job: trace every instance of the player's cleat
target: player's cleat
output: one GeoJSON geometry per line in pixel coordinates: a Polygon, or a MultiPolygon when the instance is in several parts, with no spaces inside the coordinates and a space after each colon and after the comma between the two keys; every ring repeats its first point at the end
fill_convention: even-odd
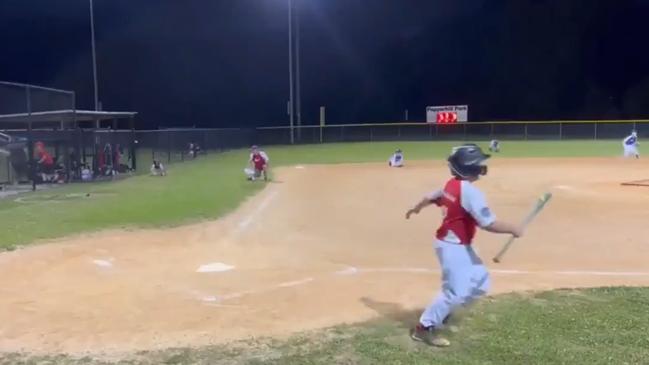
{"type": "Polygon", "coordinates": [[[426,343],[426,344],[438,347],[446,347],[450,345],[450,341],[444,338],[439,335],[434,327],[426,327],[420,324],[411,330],[410,335],[411,339],[415,341],[426,343]]]}

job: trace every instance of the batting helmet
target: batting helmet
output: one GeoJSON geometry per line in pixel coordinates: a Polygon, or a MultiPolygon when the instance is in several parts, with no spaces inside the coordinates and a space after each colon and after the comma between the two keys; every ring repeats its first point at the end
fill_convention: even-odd
{"type": "Polygon", "coordinates": [[[484,162],[491,157],[489,154],[485,154],[479,146],[475,144],[465,144],[454,148],[448,159],[449,166],[453,175],[462,178],[476,177],[487,174],[487,167],[484,162]]]}

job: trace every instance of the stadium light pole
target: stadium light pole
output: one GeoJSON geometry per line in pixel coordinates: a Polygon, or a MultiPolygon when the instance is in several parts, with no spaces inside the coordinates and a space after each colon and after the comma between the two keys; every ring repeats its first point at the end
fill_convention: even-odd
{"type": "Polygon", "coordinates": [[[302,124],[301,111],[301,90],[300,86],[301,81],[300,74],[300,22],[299,17],[300,9],[299,0],[297,0],[296,4],[295,15],[296,39],[295,59],[296,61],[296,101],[297,131],[297,137],[298,141],[301,141],[301,128],[302,124]]]}
{"type": "Polygon", "coordinates": [[[288,0],[288,24],[289,48],[288,52],[289,60],[289,80],[290,92],[289,108],[290,130],[290,136],[291,144],[295,143],[295,125],[297,121],[297,141],[301,140],[301,127],[302,123],[301,112],[301,91],[300,87],[301,82],[300,73],[300,32],[299,9],[299,0],[288,0]]]}
{"type": "Polygon", "coordinates": [[[95,111],[99,111],[98,85],[97,74],[96,48],[95,41],[94,13],[93,6],[93,0],[89,0],[90,10],[90,15],[91,37],[92,56],[93,66],[93,76],[94,98],[94,107],[95,111]]]}
{"type": "Polygon", "coordinates": [[[294,103],[294,96],[293,65],[293,39],[292,22],[293,16],[292,12],[293,8],[293,0],[288,0],[288,24],[289,48],[288,52],[289,60],[289,110],[290,136],[290,143],[294,145],[294,112],[295,108],[294,103]]]}

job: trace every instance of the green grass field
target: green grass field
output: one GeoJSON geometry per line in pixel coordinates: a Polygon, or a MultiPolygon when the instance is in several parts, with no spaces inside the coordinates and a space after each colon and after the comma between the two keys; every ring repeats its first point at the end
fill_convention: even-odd
{"type": "MultiPolygon", "coordinates": [[[[390,303],[365,303],[379,313],[379,319],[366,323],[304,333],[282,341],[265,338],[222,346],[172,349],[131,354],[117,364],[440,364],[638,364],[649,363],[649,337],[645,331],[649,326],[649,291],[645,288],[601,288],[504,295],[484,300],[465,312],[458,333],[450,334],[451,348],[437,349],[412,342],[407,335],[407,329],[417,315],[390,303]]],[[[233,151],[226,153],[209,155],[197,160],[171,166],[169,176],[165,178],[138,176],[118,182],[72,185],[49,191],[25,195],[22,203],[9,199],[0,201],[0,229],[3,233],[0,248],[9,248],[41,239],[109,228],[169,226],[205,219],[214,219],[234,209],[246,198],[263,188],[264,184],[245,182],[242,171],[247,159],[247,151],[233,151]]],[[[357,162],[384,162],[396,147],[403,149],[407,160],[443,159],[455,143],[380,143],[336,144],[267,148],[273,166],[357,162]]],[[[620,154],[619,142],[505,142],[500,157],[574,157],[615,156],[620,154]]],[[[34,357],[24,354],[0,354],[0,364],[107,364],[112,362],[90,358],[72,358],[65,355],[34,357]]]]}
{"type": "MultiPolygon", "coordinates": [[[[0,230],[3,234],[0,249],[10,249],[42,239],[55,238],[76,233],[123,227],[145,227],[177,225],[203,219],[214,219],[232,210],[247,197],[258,191],[264,186],[260,183],[250,183],[244,180],[242,170],[246,163],[248,152],[239,150],[220,154],[212,154],[194,161],[174,164],[166,178],[156,178],[143,175],[112,183],[77,184],[28,195],[20,202],[10,199],[0,200],[0,230]]],[[[396,147],[403,149],[407,160],[420,160],[444,158],[455,143],[449,142],[391,142],[387,143],[361,143],[279,147],[267,148],[273,166],[297,164],[317,164],[386,161],[396,147]]],[[[581,142],[506,142],[502,153],[497,156],[508,157],[613,156],[619,154],[619,143],[604,141],[581,142]]],[[[140,158],[140,166],[147,166],[150,160],[140,158]]]]}
{"type": "MultiPolygon", "coordinates": [[[[459,332],[448,335],[453,344],[445,349],[434,348],[411,341],[407,335],[408,324],[417,315],[387,303],[372,303],[382,317],[371,322],[352,326],[340,326],[325,330],[305,333],[284,341],[265,339],[235,343],[227,346],[214,346],[199,348],[179,348],[133,354],[118,364],[266,364],[289,365],[318,364],[450,364],[491,364],[495,365],[514,364],[646,364],[649,360],[649,338],[646,333],[649,323],[649,290],[641,288],[600,288],[580,290],[562,290],[546,292],[503,295],[481,301],[464,314],[459,324],[459,332]]],[[[21,354],[0,354],[0,364],[91,364],[95,365],[112,363],[91,358],[73,358],[65,356],[31,357],[21,354]]]]}

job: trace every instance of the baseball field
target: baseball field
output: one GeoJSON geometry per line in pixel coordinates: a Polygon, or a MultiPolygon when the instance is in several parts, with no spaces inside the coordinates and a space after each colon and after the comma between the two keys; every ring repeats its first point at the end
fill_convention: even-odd
{"type": "Polygon", "coordinates": [[[432,245],[433,233],[440,221],[440,212],[432,208],[406,222],[403,215],[422,195],[441,186],[450,175],[444,159],[455,143],[433,142],[363,143],[268,148],[273,174],[270,183],[245,181],[243,173],[248,150],[207,155],[194,161],[170,165],[168,177],[137,176],[117,182],[72,185],[0,201],[0,357],[1,364],[446,364],[649,364],[649,264],[649,227],[646,223],[649,187],[620,185],[624,182],[649,179],[649,160],[622,159],[620,141],[565,141],[557,142],[504,142],[502,151],[491,158],[489,175],[478,182],[498,218],[521,221],[542,193],[553,192],[553,199],[498,265],[490,261],[507,237],[480,232],[475,246],[493,274],[492,296],[463,311],[455,331],[447,333],[452,345],[441,350],[410,341],[407,331],[440,287],[440,274],[432,245]],[[405,151],[406,167],[399,169],[387,167],[387,158],[397,147],[405,151]]]}

